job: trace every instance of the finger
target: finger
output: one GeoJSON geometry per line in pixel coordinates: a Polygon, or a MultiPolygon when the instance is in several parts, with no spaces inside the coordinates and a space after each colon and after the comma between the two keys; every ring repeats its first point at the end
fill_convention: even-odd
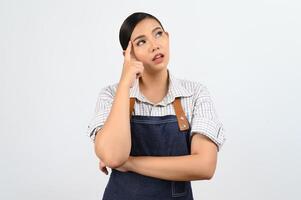
{"type": "Polygon", "coordinates": [[[136,79],[141,77],[141,74],[139,73],[137,74],[136,75],[136,79]]]}
{"type": "Polygon", "coordinates": [[[136,74],[136,78],[144,77],[143,76],[143,70],[141,70],[136,74]]]}
{"type": "Polygon", "coordinates": [[[125,59],[129,61],[131,58],[131,54],[132,44],[130,40],[129,41],[128,45],[125,51],[125,59]]]}
{"type": "Polygon", "coordinates": [[[133,64],[137,65],[138,66],[143,66],[143,62],[136,60],[132,62],[134,63],[133,64]]]}
{"type": "Polygon", "coordinates": [[[101,171],[105,173],[107,176],[108,172],[108,171],[106,167],[104,167],[104,169],[103,167],[101,171]]]}
{"type": "Polygon", "coordinates": [[[131,42],[130,56],[132,60],[137,61],[137,59],[134,53],[133,43],[131,42]]]}
{"type": "Polygon", "coordinates": [[[108,172],[106,166],[102,166],[100,163],[99,169],[106,174],[108,174],[108,172]]]}
{"type": "Polygon", "coordinates": [[[101,170],[104,166],[105,168],[105,165],[101,160],[99,163],[99,167],[101,170]]]}

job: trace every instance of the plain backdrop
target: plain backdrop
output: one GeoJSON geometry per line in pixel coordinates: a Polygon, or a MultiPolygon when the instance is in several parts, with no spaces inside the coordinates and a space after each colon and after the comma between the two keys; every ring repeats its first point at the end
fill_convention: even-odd
{"type": "Polygon", "coordinates": [[[208,181],[192,181],[194,199],[268,200],[300,199],[301,161],[300,157],[301,145],[300,126],[301,100],[300,61],[301,49],[301,4],[298,0],[208,1],[146,1],[40,0],[0,0],[0,132],[1,136],[0,143],[0,199],[11,200],[17,199],[36,200],[40,199],[97,200],[101,198],[109,177],[98,170],[98,159],[94,153],[93,144],[86,132],[88,124],[92,117],[100,89],[119,80],[123,62],[122,50],[118,38],[119,29],[124,19],[133,12],[139,11],[148,12],[158,17],[170,35],[170,61],[168,67],[177,77],[201,82],[208,87],[214,101],[218,116],[225,126],[227,140],[218,155],[218,164],[213,179],[208,181]]]}

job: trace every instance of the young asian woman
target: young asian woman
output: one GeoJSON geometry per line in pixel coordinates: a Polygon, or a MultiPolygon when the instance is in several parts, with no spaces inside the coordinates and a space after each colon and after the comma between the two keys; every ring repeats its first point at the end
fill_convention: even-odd
{"type": "Polygon", "coordinates": [[[152,15],[144,12],[136,12],[127,17],[121,26],[119,34],[119,39],[123,50],[124,60],[123,67],[119,82],[104,87],[99,94],[94,116],[88,127],[88,133],[93,140],[96,154],[100,160],[99,169],[108,175],[107,166],[113,170],[103,196],[103,200],[128,200],[137,199],[141,200],[154,199],[159,200],[176,198],[185,200],[193,200],[193,195],[190,181],[197,180],[208,180],[212,178],[215,172],[218,152],[226,140],[223,125],[218,118],[209,92],[206,86],[199,82],[176,78],[168,67],[169,57],[169,34],[163,27],[160,21],[152,15]]]}

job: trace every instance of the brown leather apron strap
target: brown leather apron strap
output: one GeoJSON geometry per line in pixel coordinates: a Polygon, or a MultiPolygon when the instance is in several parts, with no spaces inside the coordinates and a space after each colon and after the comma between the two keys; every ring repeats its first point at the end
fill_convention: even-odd
{"type": "Polygon", "coordinates": [[[185,115],[185,112],[184,112],[182,107],[180,98],[178,97],[177,96],[173,102],[173,104],[176,115],[178,123],[178,125],[181,131],[185,131],[189,129],[189,123],[185,115]]]}
{"type": "MultiPolygon", "coordinates": [[[[172,104],[173,104],[174,109],[176,114],[177,119],[179,128],[180,128],[180,131],[185,131],[189,129],[189,123],[186,117],[182,107],[180,98],[178,97],[176,97],[172,104]]],[[[135,102],[135,98],[131,97],[130,100],[130,118],[133,111],[135,102]]]]}

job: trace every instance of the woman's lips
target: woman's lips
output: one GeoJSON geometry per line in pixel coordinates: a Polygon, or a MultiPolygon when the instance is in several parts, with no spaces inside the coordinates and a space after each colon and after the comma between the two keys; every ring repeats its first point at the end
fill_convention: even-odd
{"type": "Polygon", "coordinates": [[[164,55],[160,53],[158,54],[156,54],[153,59],[153,61],[156,65],[157,64],[161,63],[164,59],[164,55]]]}

